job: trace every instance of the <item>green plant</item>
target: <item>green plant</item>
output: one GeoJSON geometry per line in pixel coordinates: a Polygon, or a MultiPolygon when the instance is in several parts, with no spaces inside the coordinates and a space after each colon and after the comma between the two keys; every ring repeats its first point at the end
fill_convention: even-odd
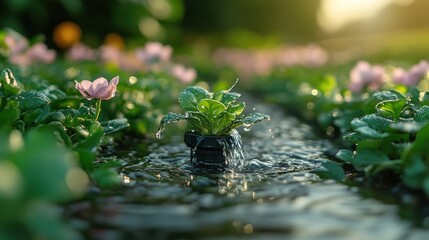
{"type": "Polygon", "coordinates": [[[161,138],[166,125],[181,120],[185,120],[193,126],[196,131],[203,135],[227,135],[234,129],[243,126],[248,129],[254,124],[265,119],[269,119],[269,116],[261,113],[253,113],[246,115],[242,115],[245,107],[245,102],[236,102],[241,95],[241,94],[231,91],[235,84],[229,89],[216,92],[209,92],[204,88],[197,86],[192,86],[188,87],[181,92],[179,96],[179,102],[181,107],[185,110],[185,114],[172,113],[172,112],[166,114],[162,119],[156,137],[161,138]]]}

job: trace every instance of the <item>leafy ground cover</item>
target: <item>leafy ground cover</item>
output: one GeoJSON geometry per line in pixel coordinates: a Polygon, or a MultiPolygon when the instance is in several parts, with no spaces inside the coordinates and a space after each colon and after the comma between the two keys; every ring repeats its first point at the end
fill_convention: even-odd
{"type": "Polygon", "coordinates": [[[332,67],[328,66],[310,70],[305,68],[279,69],[266,77],[256,77],[252,87],[256,93],[263,93],[269,101],[281,104],[288,110],[315,124],[322,131],[324,135],[337,140],[341,150],[337,152],[335,158],[338,162],[326,162],[317,171],[320,176],[342,180],[352,179],[362,175],[369,180],[379,179],[420,191],[429,197],[429,184],[428,151],[424,144],[428,141],[429,101],[427,72],[429,68],[428,63],[423,60],[416,63],[396,65],[390,64],[371,64],[364,61],[332,67]]]}
{"type": "Polygon", "coordinates": [[[57,56],[56,52],[47,48],[45,44],[38,39],[30,41],[12,30],[0,31],[0,138],[2,143],[0,154],[0,224],[0,239],[29,239],[33,237],[45,239],[75,239],[78,234],[63,222],[59,205],[84,197],[89,185],[98,188],[109,188],[118,186],[122,179],[115,169],[122,164],[118,159],[104,159],[99,156],[100,151],[122,139],[132,136],[144,139],[154,138],[160,115],[169,109],[174,97],[178,96],[178,89],[193,81],[196,76],[195,70],[175,63],[171,60],[172,48],[153,41],[140,48],[127,52],[119,50],[111,46],[105,46],[95,49],[79,44],[69,49],[65,57],[57,56]]]}
{"type": "MultiPolygon", "coordinates": [[[[115,187],[121,182],[121,177],[114,169],[122,164],[120,160],[102,157],[100,153],[111,145],[132,138],[153,139],[163,113],[178,110],[179,105],[172,105],[178,97],[180,106],[196,116],[167,113],[164,123],[185,119],[205,134],[223,134],[236,126],[249,124],[269,117],[265,115],[235,118],[244,110],[244,103],[236,101],[241,95],[228,90],[209,92],[201,87],[186,87],[196,79],[196,70],[171,61],[172,48],[153,41],[137,49],[123,50],[107,45],[92,49],[82,44],[73,45],[63,57],[51,50],[39,39],[29,40],[11,30],[0,31],[0,142],[0,168],[0,239],[21,239],[36,236],[43,239],[74,239],[79,234],[62,221],[60,205],[85,197],[89,185],[95,189],[115,187]]],[[[429,139],[429,81],[427,77],[429,65],[426,61],[396,64],[372,64],[363,61],[337,66],[320,66],[324,64],[306,58],[286,67],[288,63],[278,63],[275,69],[268,68],[269,76],[256,77],[245,86],[268,101],[284,105],[285,109],[315,124],[327,137],[338,140],[341,150],[336,153],[336,162],[326,162],[317,171],[319,175],[341,181],[363,176],[367,179],[388,179],[393,182],[421,192],[429,197],[429,151],[426,145],[429,139]]],[[[305,50],[324,56],[325,52],[311,46],[305,50]]]]}

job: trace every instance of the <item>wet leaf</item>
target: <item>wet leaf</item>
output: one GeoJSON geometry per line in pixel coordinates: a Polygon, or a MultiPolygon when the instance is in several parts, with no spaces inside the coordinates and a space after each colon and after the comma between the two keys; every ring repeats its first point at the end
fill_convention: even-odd
{"type": "Polygon", "coordinates": [[[416,113],[414,120],[418,122],[424,123],[428,123],[429,121],[429,106],[423,106],[417,110],[416,113]]]}
{"type": "Polygon", "coordinates": [[[355,169],[359,170],[363,170],[367,167],[375,164],[384,162],[389,161],[389,159],[386,154],[378,150],[374,149],[363,149],[361,150],[356,152],[356,153],[353,158],[352,162],[355,169]]]}
{"type": "Polygon", "coordinates": [[[382,117],[381,117],[376,114],[370,114],[372,115],[367,115],[363,117],[360,119],[354,119],[351,123],[351,125],[355,131],[360,133],[367,137],[372,138],[383,138],[389,136],[389,134],[385,132],[391,123],[391,121],[382,117]]]}
{"type": "Polygon", "coordinates": [[[123,118],[121,119],[116,119],[110,120],[106,122],[103,122],[102,125],[104,129],[105,134],[110,134],[121,130],[129,127],[130,126],[127,119],[123,118]]]}
{"type": "Polygon", "coordinates": [[[179,98],[179,102],[182,108],[186,111],[197,111],[198,101],[195,96],[195,95],[188,91],[184,91],[180,93],[179,98]]]}
{"type": "Polygon", "coordinates": [[[336,155],[335,157],[338,159],[348,163],[351,163],[353,158],[353,152],[349,150],[343,149],[341,149],[336,155]]]}
{"type": "Polygon", "coordinates": [[[396,100],[389,100],[383,101],[377,104],[376,108],[379,114],[384,117],[387,118],[393,119],[395,121],[398,119],[407,103],[407,100],[403,99],[400,99],[396,100]]]}
{"type": "Polygon", "coordinates": [[[333,179],[338,181],[342,181],[345,177],[346,176],[345,172],[343,168],[340,164],[330,161],[326,161],[322,163],[321,167],[318,168],[312,171],[312,172],[317,174],[319,177],[329,179],[333,179]]]}
{"type": "Polygon", "coordinates": [[[218,101],[211,99],[204,99],[200,101],[198,105],[198,110],[202,113],[206,115],[209,119],[216,118],[217,118],[219,114],[226,111],[226,109],[225,105],[218,101]]]}
{"type": "Polygon", "coordinates": [[[78,152],[79,153],[80,161],[82,168],[88,171],[92,168],[95,157],[96,151],[101,142],[101,139],[104,135],[104,130],[99,123],[93,123],[89,131],[89,135],[83,140],[73,145],[72,149],[78,152]]]}
{"type": "Polygon", "coordinates": [[[21,93],[19,96],[20,96],[19,101],[20,108],[24,111],[35,109],[46,105],[50,103],[50,99],[45,95],[42,93],[31,90],[30,91],[26,91],[21,93]]]}
{"type": "Polygon", "coordinates": [[[245,107],[245,103],[244,102],[240,102],[242,103],[234,104],[228,106],[226,111],[230,113],[238,116],[239,115],[243,112],[245,107]]]}
{"type": "Polygon", "coordinates": [[[234,92],[230,92],[223,94],[220,100],[224,105],[228,105],[234,103],[239,97],[240,99],[241,94],[234,92]]]}
{"type": "Polygon", "coordinates": [[[211,98],[211,94],[205,89],[197,86],[190,86],[192,87],[188,87],[180,93],[179,98],[179,102],[182,107],[185,111],[195,111],[197,110],[197,106],[200,101],[204,99],[209,99],[211,98]]]}
{"type": "Polygon", "coordinates": [[[22,85],[18,83],[10,69],[4,69],[0,74],[0,95],[11,96],[15,95],[21,92],[23,89],[22,85]]]}
{"type": "Polygon", "coordinates": [[[406,122],[402,122],[392,123],[389,128],[394,131],[408,133],[415,133],[419,131],[424,125],[424,124],[414,121],[408,121],[406,122]]]}
{"type": "Polygon", "coordinates": [[[246,116],[242,119],[243,124],[248,125],[252,125],[263,120],[269,120],[270,118],[271,117],[265,114],[259,113],[252,113],[246,116]]]}
{"type": "Polygon", "coordinates": [[[98,186],[102,188],[107,188],[114,187],[119,185],[121,181],[121,179],[119,175],[114,169],[110,168],[101,167],[95,169],[91,172],[91,176],[98,186]]]}

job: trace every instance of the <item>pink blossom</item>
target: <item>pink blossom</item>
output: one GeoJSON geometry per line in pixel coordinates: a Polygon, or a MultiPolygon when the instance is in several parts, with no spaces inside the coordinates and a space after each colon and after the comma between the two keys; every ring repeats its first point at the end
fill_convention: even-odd
{"type": "Polygon", "coordinates": [[[303,62],[302,64],[307,66],[314,67],[323,65],[327,63],[328,59],[328,55],[327,51],[317,45],[313,44],[308,44],[303,50],[303,62]]]}
{"type": "Polygon", "coordinates": [[[103,100],[107,100],[115,96],[116,89],[119,81],[119,77],[117,76],[116,76],[108,83],[107,79],[101,77],[97,79],[92,82],[87,80],[84,80],[80,83],[76,82],[75,88],[86,98],[89,99],[95,98],[103,100]]]}
{"type": "Polygon", "coordinates": [[[170,60],[172,53],[172,48],[169,46],[163,46],[161,43],[157,42],[149,42],[142,48],[137,50],[137,56],[146,63],[149,64],[157,63],[162,62],[167,62],[170,60]]]}
{"type": "Polygon", "coordinates": [[[394,83],[398,84],[402,84],[408,86],[416,86],[426,75],[429,69],[429,65],[427,61],[423,60],[417,64],[413,66],[407,71],[403,69],[399,68],[394,70],[392,78],[394,83]]]}
{"type": "Polygon", "coordinates": [[[113,63],[117,65],[118,65],[118,59],[119,59],[121,54],[120,50],[114,47],[107,45],[105,45],[100,47],[100,56],[102,61],[106,63],[113,63]]]}
{"type": "Polygon", "coordinates": [[[378,90],[384,85],[385,81],[385,71],[383,67],[376,65],[372,66],[367,62],[363,61],[359,61],[354,68],[350,71],[350,78],[349,89],[353,92],[361,92],[366,86],[371,90],[378,90]]]}
{"type": "Polygon", "coordinates": [[[19,34],[15,32],[11,31],[13,32],[10,32],[6,35],[4,40],[9,50],[12,55],[23,51],[28,48],[29,42],[28,44],[28,40],[19,34]]]}
{"type": "Polygon", "coordinates": [[[76,61],[95,60],[96,58],[96,51],[87,46],[82,43],[77,43],[70,48],[67,54],[68,59],[73,60],[71,61],[76,61]]]}
{"type": "Polygon", "coordinates": [[[175,65],[171,70],[171,74],[175,77],[179,79],[181,82],[185,83],[189,83],[193,81],[196,77],[196,71],[192,68],[186,68],[182,65],[178,64],[180,65],[175,65]]]}
{"type": "Polygon", "coordinates": [[[411,68],[408,72],[408,81],[406,85],[410,86],[414,86],[418,84],[426,75],[429,69],[429,65],[427,61],[423,60],[417,64],[411,67],[411,68]]]}
{"type": "Polygon", "coordinates": [[[55,60],[56,54],[57,53],[53,50],[49,50],[45,44],[43,43],[38,43],[28,48],[10,55],[9,57],[9,61],[14,64],[24,67],[28,66],[36,62],[47,64],[51,63],[55,60]]]}
{"type": "Polygon", "coordinates": [[[393,72],[392,77],[393,82],[396,84],[402,84],[407,85],[408,81],[408,74],[404,69],[400,68],[396,68],[393,72]]]}
{"type": "Polygon", "coordinates": [[[9,61],[13,64],[23,67],[27,67],[28,66],[32,63],[32,59],[30,58],[26,52],[25,53],[21,53],[13,54],[9,56],[9,61]]]}
{"type": "Polygon", "coordinates": [[[45,44],[43,43],[38,43],[34,45],[27,51],[27,52],[30,58],[31,59],[35,62],[39,62],[47,64],[51,63],[54,61],[56,56],[56,52],[53,50],[49,50],[45,44]]]}

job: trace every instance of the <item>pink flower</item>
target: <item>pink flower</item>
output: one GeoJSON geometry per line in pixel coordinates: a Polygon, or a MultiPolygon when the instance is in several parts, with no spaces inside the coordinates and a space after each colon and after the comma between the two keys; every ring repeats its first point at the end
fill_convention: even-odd
{"type": "Polygon", "coordinates": [[[102,61],[106,63],[112,63],[116,65],[118,65],[118,60],[121,56],[121,51],[118,49],[114,47],[108,45],[104,45],[99,48],[100,50],[100,56],[102,61]]]}
{"type": "Polygon", "coordinates": [[[384,85],[385,81],[385,72],[383,67],[376,65],[372,66],[367,62],[363,61],[359,61],[354,68],[350,71],[350,78],[349,89],[353,92],[357,93],[363,91],[364,88],[367,87],[371,90],[378,90],[384,85]]]}
{"type": "Polygon", "coordinates": [[[51,63],[55,60],[56,54],[57,53],[53,50],[49,50],[45,44],[43,43],[38,43],[34,45],[29,49],[28,49],[27,53],[30,59],[31,59],[35,62],[39,62],[47,64],[51,63]]]}
{"type": "Polygon", "coordinates": [[[397,68],[393,71],[392,78],[393,82],[396,84],[402,84],[407,85],[408,81],[408,72],[401,68],[397,68]]]}
{"type": "Polygon", "coordinates": [[[94,60],[96,59],[96,53],[94,50],[87,46],[81,43],[77,43],[70,48],[67,54],[67,56],[70,60],[75,61],[94,60]]]}
{"type": "Polygon", "coordinates": [[[56,56],[56,52],[53,50],[49,50],[45,44],[43,43],[38,43],[27,49],[21,50],[19,51],[21,52],[16,52],[10,55],[9,57],[9,61],[14,64],[24,67],[28,66],[36,62],[45,63],[43,64],[48,64],[54,61],[56,56]]]}
{"type": "Polygon", "coordinates": [[[28,46],[29,45],[28,40],[19,34],[15,32],[10,32],[5,36],[4,40],[11,54],[15,54],[24,51],[28,46]]]}
{"type": "Polygon", "coordinates": [[[417,64],[413,66],[407,71],[403,69],[399,68],[394,70],[392,78],[394,83],[398,84],[402,84],[408,86],[416,86],[426,75],[429,69],[429,65],[427,61],[423,60],[417,64]]]}
{"type": "Polygon", "coordinates": [[[171,74],[175,77],[179,79],[181,82],[186,83],[191,83],[196,77],[196,72],[193,68],[189,68],[187,69],[182,65],[178,64],[180,65],[175,65],[171,70],[171,74]]]}
{"type": "Polygon", "coordinates": [[[119,81],[119,77],[117,76],[116,76],[108,83],[107,79],[101,77],[97,79],[93,82],[86,80],[84,80],[80,83],[76,82],[75,88],[86,98],[89,99],[95,98],[103,100],[107,100],[115,96],[117,85],[119,81]]]}
{"type": "Polygon", "coordinates": [[[170,60],[172,53],[172,48],[169,46],[163,46],[161,43],[157,42],[148,42],[142,49],[138,49],[137,54],[138,57],[146,63],[149,64],[157,63],[162,62],[167,62],[170,60]]]}

